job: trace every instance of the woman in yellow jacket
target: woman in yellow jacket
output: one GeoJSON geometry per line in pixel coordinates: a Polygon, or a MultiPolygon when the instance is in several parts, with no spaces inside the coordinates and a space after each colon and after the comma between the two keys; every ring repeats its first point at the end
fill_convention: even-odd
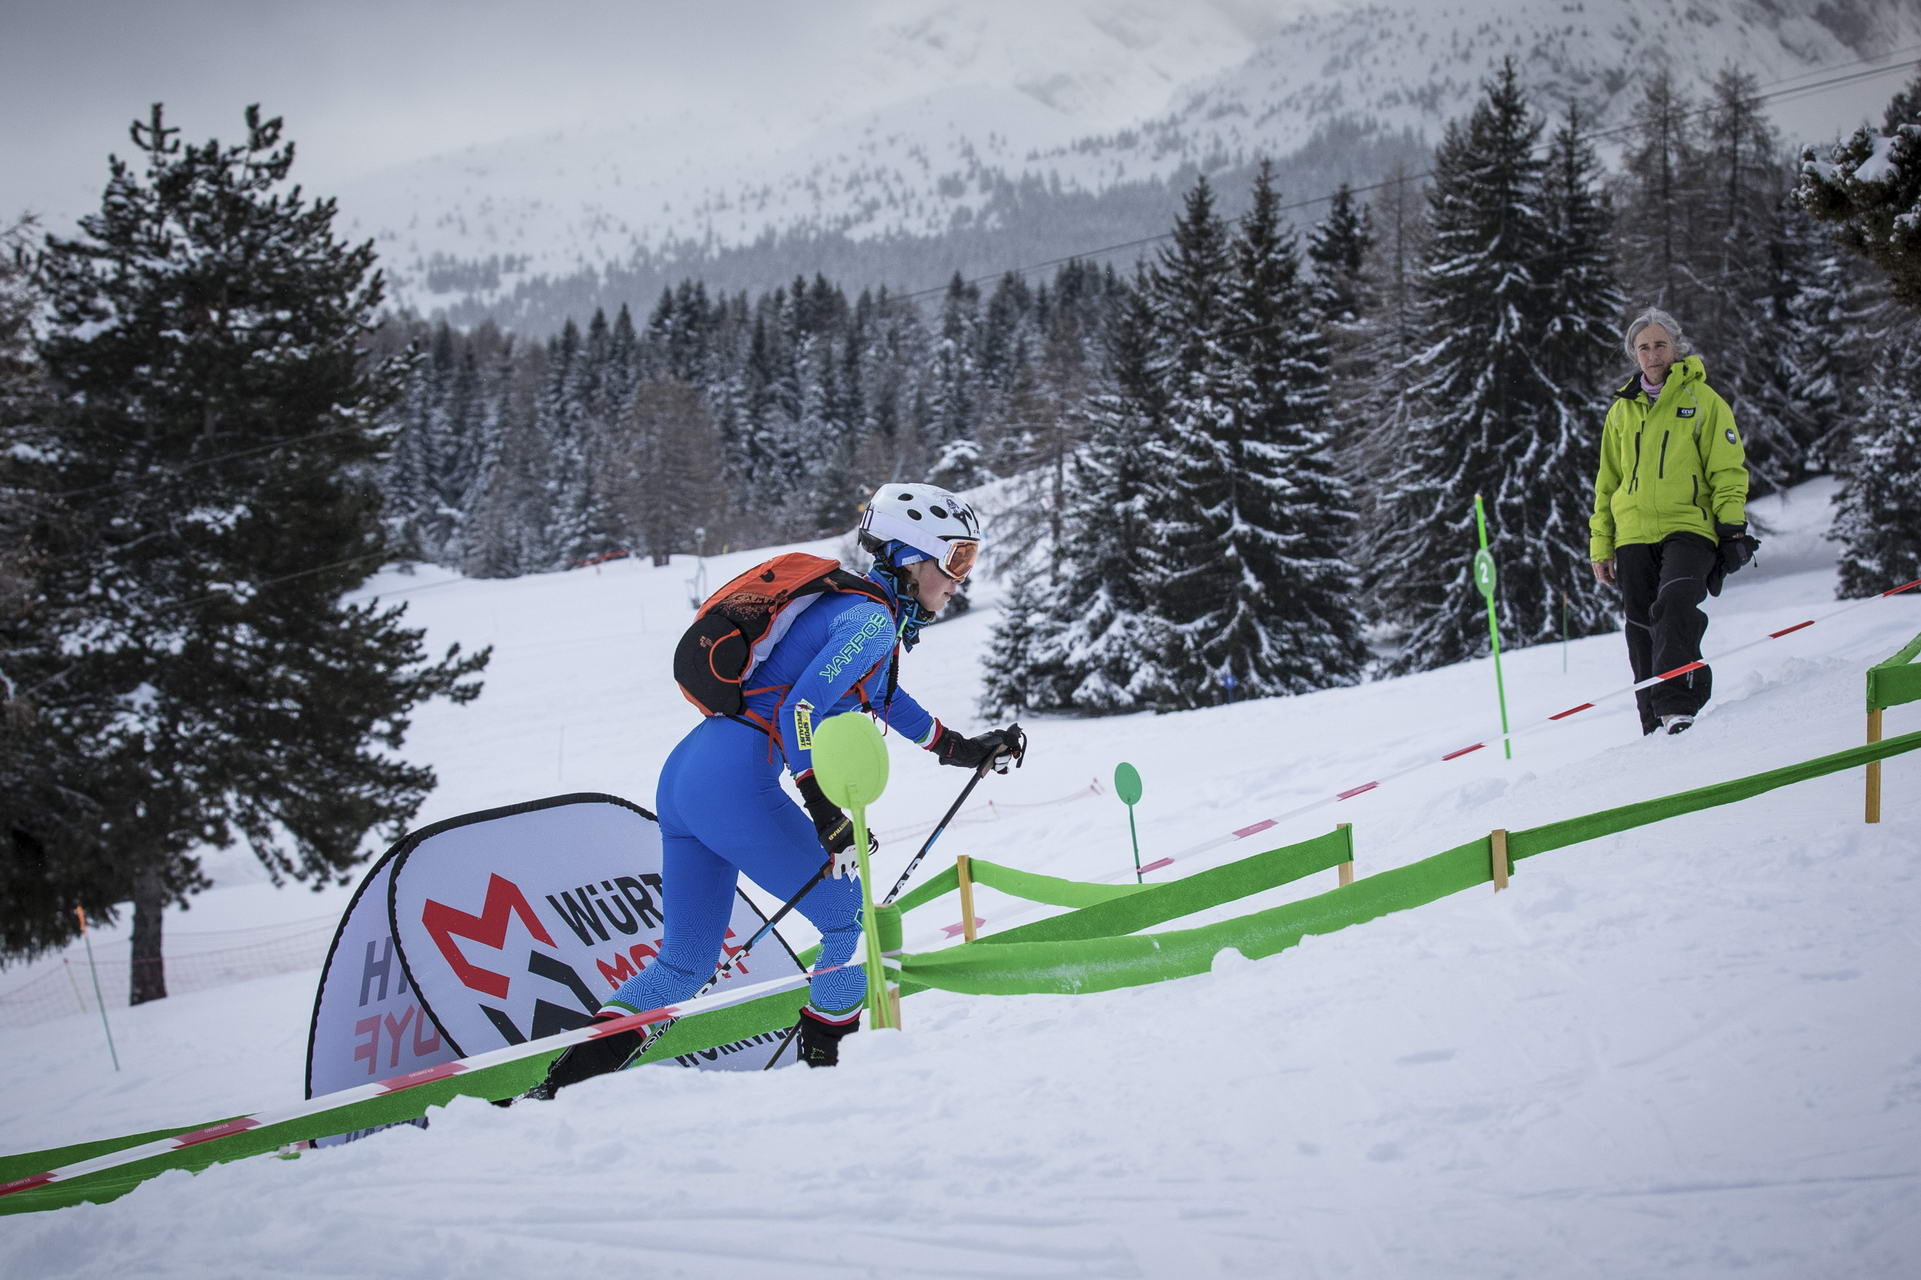
{"type": "MultiPolygon", "coordinates": [[[[1664,311],[1650,308],[1628,324],[1624,345],[1640,372],[1618,391],[1605,421],[1591,520],[1590,558],[1597,581],[1621,587],[1631,668],[1637,682],[1697,662],[1708,620],[1700,605],[1710,590],[1718,594],[1721,577],[1745,564],[1755,543],[1746,535],[1745,504],[1749,484],[1741,438],[1728,405],[1706,382],[1703,362],[1691,351],[1675,320],[1664,311]]],[[[1636,694],[1644,733],[1679,733],[1690,725],[1711,694],[1711,671],[1703,665],[1636,694]]]]}

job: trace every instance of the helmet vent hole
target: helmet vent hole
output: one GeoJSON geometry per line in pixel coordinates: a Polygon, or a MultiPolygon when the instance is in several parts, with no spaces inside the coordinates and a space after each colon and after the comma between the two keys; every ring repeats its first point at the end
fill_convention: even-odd
{"type": "Polygon", "coordinates": [[[948,512],[937,506],[929,508],[931,513],[936,519],[948,519],[948,512]]]}
{"type": "Polygon", "coordinates": [[[907,515],[911,518],[917,521],[923,519],[922,513],[916,509],[908,508],[907,515]]]}

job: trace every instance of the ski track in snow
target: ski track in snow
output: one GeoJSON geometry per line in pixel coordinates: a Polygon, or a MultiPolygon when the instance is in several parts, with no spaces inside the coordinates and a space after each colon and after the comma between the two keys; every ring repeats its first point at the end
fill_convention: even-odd
{"type": "MultiPolygon", "coordinates": [[[[1903,1276],[1921,1253],[1921,946],[1915,940],[1921,760],[1889,762],[1883,824],[1863,825],[1858,771],[1522,861],[1507,892],[1470,891],[1251,962],[1226,951],[1207,976],[1090,997],[914,997],[902,1032],[855,1036],[837,1072],[710,1073],[661,1070],[587,1083],[546,1105],[503,1111],[466,1099],[411,1127],[293,1161],[260,1159],[157,1178],[117,1202],[4,1220],[0,1274],[25,1277],[451,1276],[600,1273],[779,1276],[1903,1276]]],[[[987,783],[923,868],[964,853],[1086,879],[1131,867],[1124,810],[1110,793],[1063,800],[1127,758],[1142,771],[1141,850],[1148,860],[1486,736],[1494,714],[1490,664],[1475,663],[1401,680],[1165,717],[1031,720],[1028,766],[987,783]]],[[[1686,736],[1640,740],[1626,698],[1497,750],[1437,765],[1174,869],[1192,871],[1353,821],[1362,876],[1477,837],[1756,772],[1860,742],[1862,672],[1921,630],[1921,600],[1877,602],[1716,665],[1717,700],[1686,736]]],[[[442,786],[418,821],[560,791],[607,790],[651,806],[651,777],[689,719],[665,673],[692,566],[679,562],[424,589],[445,575],[385,576],[435,643],[498,644],[486,694],[472,707],[423,709],[407,752],[439,769],[442,786]]],[[[269,1107],[298,1097],[315,976],[296,972],[112,1012],[121,1074],[115,1075],[94,1016],[0,1030],[0,1149],[18,1151],[269,1107]]],[[[1829,482],[1755,506],[1776,527],[1760,557],[1710,609],[1709,653],[1834,609],[1832,550],[1823,542],[1829,482]]],[[[1503,656],[1516,728],[1627,682],[1620,636],[1547,646],[1503,656]]],[[[934,629],[906,665],[906,684],[938,714],[969,726],[995,590],[970,615],[934,629]]],[[[225,929],[340,910],[350,890],[271,892],[229,857],[225,880],[169,930],[225,929]]],[[[896,741],[892,786],[872,815],[877,829],[932,823],[962,781],[896,741]]],[[[953,900],[909,917],[910,945],[935,945],[953,900]]],[[[1332,888],[1326,872],[1256,899],[1254,907],[1332,888]]],[[[1022,906],[985,890],[978,909],[997,928],[1022,906]]],[[[922,838],[912,834],[881,850],[882,867],[899,868],[922,838]]],[[[1921,706],[1889,711],[1889,735],[1921,728],[1921,706]]],[[[715,584],[756,558],[745,552],[707,566],[715,584]]],[[[102,955],[124,944],[124,931],[96,932],[102,955]]]]}

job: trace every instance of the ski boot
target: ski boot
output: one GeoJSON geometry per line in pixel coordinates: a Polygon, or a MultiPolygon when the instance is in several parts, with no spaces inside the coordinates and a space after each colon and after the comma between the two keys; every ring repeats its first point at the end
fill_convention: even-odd
{"type": "MultiPolygon", "coordinates": [[[[554,1059],[545,1078],[522,1096],[526,1099],[544,1101],[552,1099],[561,1089],[591,1078],[621,1069],[645,1047],[647,1034],[644,1028],[622,1032],[570,1046],[554,1059]]],[[[605,1014],[604,1018],[626,1016],[622,1014],[605,1014]]]]}
{"type": "Polygon", "coordinates": [[[810,1007],[803,1010],[798,1021],[799,1037],[798,1058],[811,1068],[832,1067],[838,1064],[840,1041],[858,1029],[858,1007],[844,1015],[844,1021],[830,1021],[810,1007]]]}

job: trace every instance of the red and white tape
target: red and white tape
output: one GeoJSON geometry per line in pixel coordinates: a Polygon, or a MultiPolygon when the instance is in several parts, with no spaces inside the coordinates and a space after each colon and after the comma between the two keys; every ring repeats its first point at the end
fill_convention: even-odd
{"type": "Polygon", "coordinates": [[[1,1197],[126,1166],[263,1127],[305,1119],[464,1074],[549,1053],[568,1046],[798,988],[829,969],[821,969],[713,994],[680,1004],[611,1019],[600,1020],[574,1030],[502,1048],[314,1098],[276,1111],[263,1111],[0,1184],[1,1197]]]}
{"type": "MultiPolygon", "coordinates": [[[[1850,603],[1825,614],[1787,626],[1736,647],[1616,689],[1556,713],[1532,725],[1458,748],[1374,779],[1210,839],[1140,867],[1142,873],[1159,870],[1272,829],[1282,823],[1356,797],[1433,766],[1459,759],[1485,748],[1535,733],[1612,700],[1655,686],[1764,643],[1791,635],[1878,600],[1890,598],[1921,586],[1921,578],[1898,587],[1850,603]]],[[[1127,867],[1094,879],[1089,883],[1116,883],[1125,879],[1127,867]]],[[[963,932],[961,924],[953,924],[942,929],[950,938],[963,932]]],[[[1016,912],[1014,920],[1036,914],[1037,910],[1016,912]]],[[[986,921],[977,918],[976,927],[986,921]]]]}

